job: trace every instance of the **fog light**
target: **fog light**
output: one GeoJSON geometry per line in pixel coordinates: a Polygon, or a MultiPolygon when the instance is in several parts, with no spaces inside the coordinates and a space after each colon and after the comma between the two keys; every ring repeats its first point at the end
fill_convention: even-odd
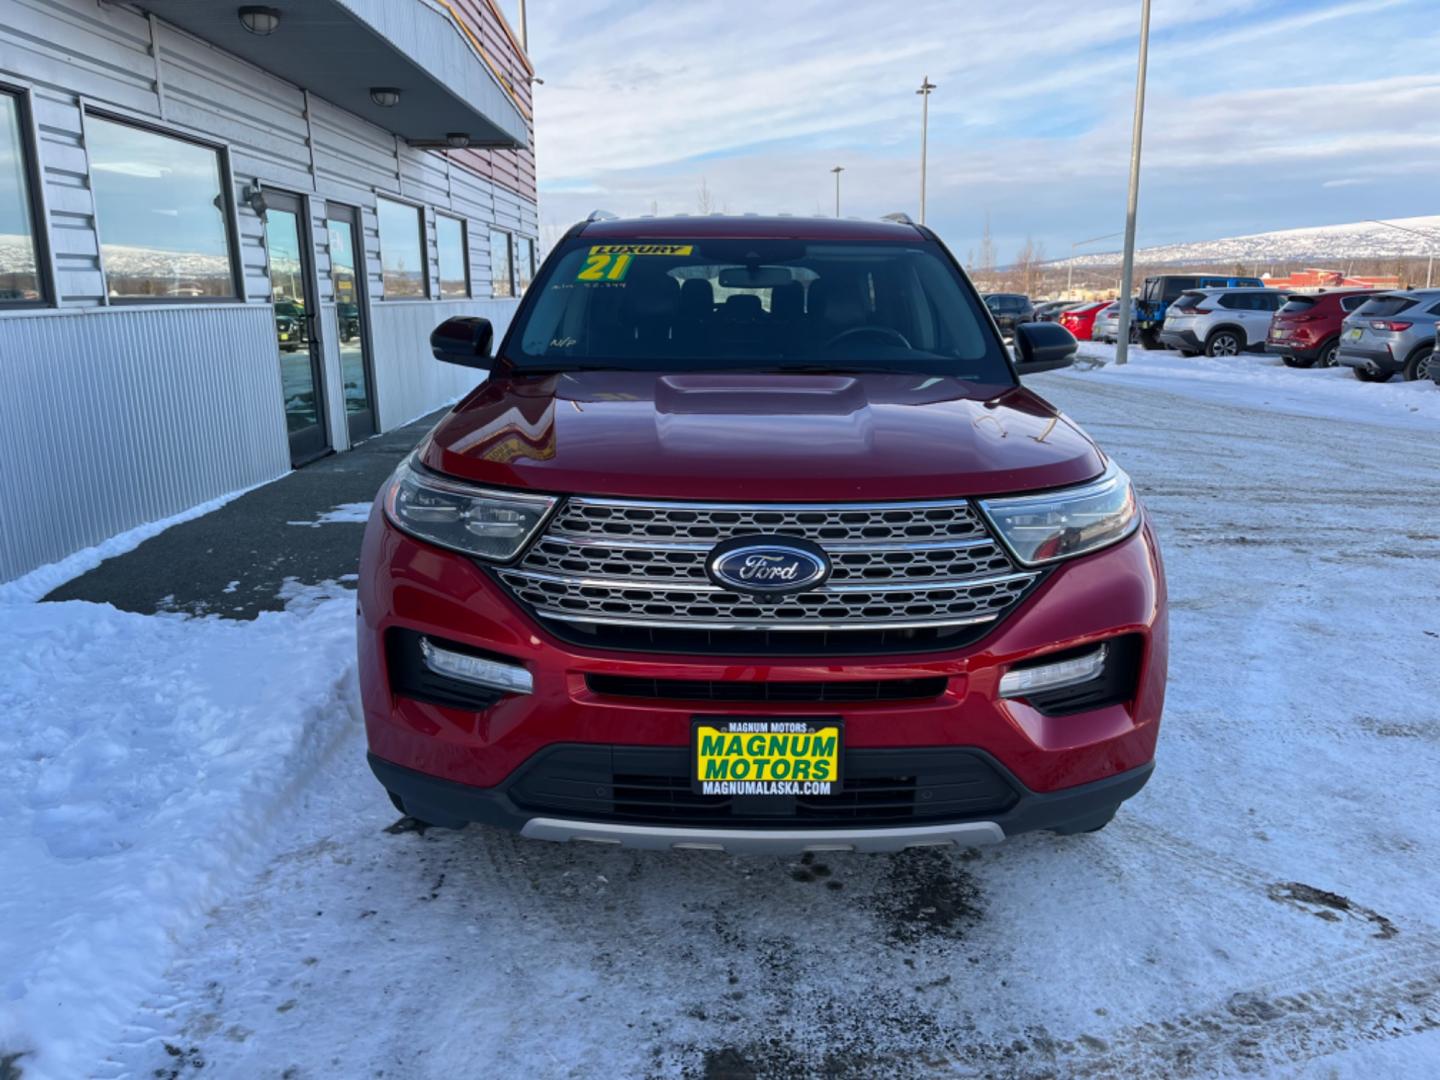
{"type": "Polygon", "coordinates": [[[432,672],[477,685],[516,694],[528,694],[533,692],[533,677],[527,669],[442,648],[422,637],[420,641],[420,650],[424,663],[432,672]]]}
{"type": "Polygon", "coordinates": [[[1103,674],[1108,648],[1102,645],[1091,653],[1051,663],[1044,663],[1021,669],[1008,671],[1000,680],[1000,693],[1002,697],[1023,697],[1033,693],[1063,688],[1091,681],[1103,674]]]}

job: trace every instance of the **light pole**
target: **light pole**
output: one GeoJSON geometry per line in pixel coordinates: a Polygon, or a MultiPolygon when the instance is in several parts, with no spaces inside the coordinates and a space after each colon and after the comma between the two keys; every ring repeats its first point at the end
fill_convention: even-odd
{"type": "Polygon", "coordinates": [[[928,97],[937,85],[930,82],[927,75],[922,77],[922,84],[916,93],[922,97],[922,130],[920,176],[920,189],[919,222],[923,225],[926,219],[926,189],[928,122],[928,97]]]}
{"type": "Polygon", "coordinates": [[[1430,249],[1428,257],[1426,288],[1431,288],[1433,280],[1435,234],[1414,229],[1375,219],[1370,219],[1371,223],[1378,224],[1399,231],[1405,232],[1422,237],[1430,241],[1430,249]]]}
{"type": "Polygon", "coordinates": [[[1129,334],[1132,314],[1131,307],[1131,284],[1134,266],[1134,252],[1142,139],[1151,4],[1149,0],[1141,0],[1141,23],[1136,85],[1127,212],[1116,350],[1116,365],[1128,363],[1129,334]]]}
{"type": "Polygon", "coordinates": [[[1067,294],[1072,293],[1073,283],[1073,260],[1077,248],[1123,235],[1122,233],[1114,233],[1075,242],[1071,244],[1072,252],[1071,261],[1067,266],[1067,294]]]}
{"type": "Polygon", "coordinates": [[[835,175],[835,215],[837,219],[840,217],[840,174],[844,171],[844,167],[838,165],[829,170],[835,175]]]}

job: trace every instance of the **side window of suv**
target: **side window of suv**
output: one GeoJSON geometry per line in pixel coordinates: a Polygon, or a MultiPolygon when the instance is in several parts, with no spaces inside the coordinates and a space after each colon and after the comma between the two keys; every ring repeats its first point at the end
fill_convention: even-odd
{"type": "Polygon", "coordinates": [[[1284,296],[1278,293],[1266,292],[1268,293],[1255,294],[1261,302],[1258,309],[1269,312],[1274,312],[1279,310],[1285,300],[1284,296]]]}
{"type": "Polygon", "coordinates": [[[1340,304],[1343,311],[1348,313],[1356,310],[1369,300],[1370,296],[1362,295],[1360,296],[1351,296],[1342,298],[1340,304]]]}
{"type": "Polygon", "coordinates": [[[1227,293],[1220,297],[1218,302],[1220,306],[1232,310],[1245,310],[1247,306],[1247,299],[1244,294],[1239,294],[1227,293]]]}

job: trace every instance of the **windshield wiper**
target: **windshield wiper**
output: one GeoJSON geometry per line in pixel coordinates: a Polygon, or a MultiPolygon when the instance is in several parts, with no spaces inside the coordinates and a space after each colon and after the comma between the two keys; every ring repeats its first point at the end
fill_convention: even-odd
{"type": "Polygon", "coordinates": [[[634,371],[639,369],[621,365],[573,362],[562,365],[536,365],[512,366],[510,373],[516,375],[559,375],[591,371],[634,371]]]}
{"type": "Polygon", "coordinates": [[[902,370],[890,367],[835,364],[815,363],[811,364],[780,364],[750,370],[756,370],[786,373],[827,374],[861,374],[865,373],[904,374],[902,370]]]}

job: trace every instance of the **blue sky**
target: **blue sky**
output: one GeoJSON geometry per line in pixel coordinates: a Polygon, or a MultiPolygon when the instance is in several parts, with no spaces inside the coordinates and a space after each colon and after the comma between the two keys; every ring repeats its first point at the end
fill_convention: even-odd
{"type": "MultiPolygon", "coordinates": [[[[978,246],[987,212],[1002,263],[1031,235],[1052,258],[1069,255],[1072,242],[1122,229],[1140,0],[1010,0],[1006,4],[926,0],[884,4],[846,0],[529,0],[531,54],[544,85],[535,87],[542,224],[560,227],[599,205],[619,213],[694,212],[702,178],[717,205],[731,211],[833,213],[833,165],[842,165],[842,213],[859,216],[917,210],[920,103],[914,92],[924,74],[939,86],[931,99],[928,219],[961,256],[978,246]]],[[[1142,245],[1194,240],[1273,229],[1440,212],[1440,27],[1435,0],[1154,0],[1139,231],[1142,245]]]]}

